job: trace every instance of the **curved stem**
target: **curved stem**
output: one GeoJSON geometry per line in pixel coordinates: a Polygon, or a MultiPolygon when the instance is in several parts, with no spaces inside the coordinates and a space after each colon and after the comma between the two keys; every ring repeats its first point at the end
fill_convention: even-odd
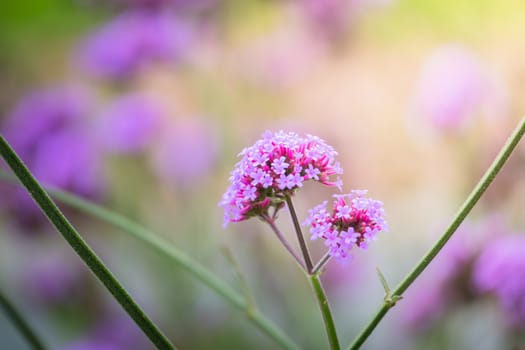
{"type": "Polygon", "coordinates": [[[291,215],[295,230],[299,243],[305,263],[307,273],[310,274],[312,273],[313,265],[312,261],[306,242],[302,233],[301,227],[298,220],[290,195],[286,194],[285,197],[286,202],[291,215]]]}
{"type": "MultiPolygon", "coordinates": [[[[465,201],[450,224],[436,243],[424,256],[392,292],[392,297],[401,297],[406,290],[425,269],[436,256],[467,216],[492,182],[503,166],[513,151],[525,132],[525,117],[523,117],[518,125],[498,154],[493,162],[465,201]]],[[[357,349],[364,343],[384,316],[396,303],[385,301],[370,321],[355,339],[348,349],[352,350],[357,349]]]]}
{"type": "Polygon", "coordinates": [[[335,350],[339,350],[340,346],[336,330],[335,323],[333,319],[331,311],[326,295],[322,286],[318,275],[310,275],[310,280],[320,307],[324,322],[326,331],[330,346],[330,349],[335,350]]]}
{"type": "MultiPolygon", "coordinates": [[[[48,192],[56,199],[67,205],[117,228],[143,242],[160,253],[171,259],[176,265],[185,270],[215,292],[234,307],[245,312],[251,322],[284,349],[297,349],[300,347],[278,328],[262,315],[259,313],[250,314],[248,308],[247,301],[221,280],[210,271],[185,253],[174,246],[170,242],[140,225],[119,214],[67,192],[47,187],[48,192]]],[[[0,170],[0,179],[15,183],[16,179],[0,170]]]]}
{"type": "Polygon", "coordinates": [[[73,226],[69,222],[49,196],[25,166],[4,138],[0,135],[0,153],[6,162],[11,168],[15,174],[50,221],[73,249],[119,303],[128,314],[157,348],[171,350],[176,348],[144,312],[110,271],[96,254],[82,238],[73,226]]]}
{"type": "Polygon", "coordinates": [[[0,307],[2,307],[9,318],[32,348],[32,349],[37,350],[44,350],[46,349],[41,340],[21,314],[5,295],[0,291],[0,307]]]}
{"type": "Polygon", "coordinates": [[[289,243],[285,238],[276,225],[273,219],[267,216],[262,216],[262,219],[269,224],[275,234],[280,241],[286,249],[292,256],[299,266],[305,271],[306,271],[306,267],[304,263],[301,259],[293,249],[289,243]]]}

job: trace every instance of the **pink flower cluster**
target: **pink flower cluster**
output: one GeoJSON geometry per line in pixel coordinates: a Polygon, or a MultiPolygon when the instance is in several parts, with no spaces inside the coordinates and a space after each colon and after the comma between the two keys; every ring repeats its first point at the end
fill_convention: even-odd
{"type": "Polygon", "coordinates": [[[231,222],[242,221],[254,216],[263,216],[268,214],[268,209],[273,206],[276,211],[283,206],[284,194],[291,194],[306,181],[313,180],[329,186],[336,186],[341,190],[343,181],[338,177],[333,181],[330,176],[343,173],[339,163],[335,161],[336,151],[323,140],[318,137],[310,135],[301,138],[297,133],[280,131],[275,133],[267,131],[262,136],[253,146],[246,148],[239,154],[243,158],[236,165],[230,176],[230,186],[223,196],[219,205],[225,208],[224,226],[231,222]]]}
{"type": "Polygon", "coordinates": [[[387,222],[384,218],[384,214],[383,203],[366,197],[367,190],[354,190],[350,194],[340,195],[334,195],[333,209],[330,213],[327,209],[327,201],[326,201],[310,210],[307,218],[303,225],[310,226],[311,239],[314,240],[320,238],[325,240],[325,244],[329,249],[329,254],[334,257],[344,261],[350,257],[349,252],[355,245],[362,249],[367,249],[369,242],[375,240],[378,232],[388,230],[387,222]]]}

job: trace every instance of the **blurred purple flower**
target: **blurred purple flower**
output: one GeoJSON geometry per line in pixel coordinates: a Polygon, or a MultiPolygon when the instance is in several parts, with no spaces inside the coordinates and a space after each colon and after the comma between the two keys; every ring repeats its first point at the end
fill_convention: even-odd
{"type": "Polygon", "coordinates": [[[354,24],[356,20],[364,11],[368,7],[374,5],[380,5],[389,1],[355,0],[302,0],[301,2],[306,19],[310,22],[313,27],[315,34],[319,34],[326,39],[333,41],[338,41],[342,39],[345,34],[349,31],[354,24]]]}
{"type": "Polygon", "coordinates": [[[490,85],[488,78],[483,70],[479,61],[472,53],[460,46],[446,46],[434,51],[427,60],[422,69],[415,97],[415,106],[417,114],[427,118],[430,123],[438,129],[453,130],[465,127],[474,112],[478,111],[489,93],[490,85]]]}
{"type": "Polygon", "coordinates": [[[433,263],[424,277],[417,280],[411,288],[406,293],[405,298],[410,301],[409,307],[402,309],[402,323],[406,326],[414,330],[420,330],[425,328],[430,325],[433,321],[440,317],[445,309],[453,300],[457,292],[458,286],[454,285],[457,281],[458,276],[464,274],[466,270],[472,262],[475,257],[475,249],[461,237],[455,234],[443,249],[433,263]]]}
{"type": "Polygon", "coordinates": [[[192,35],[189,25],[164,12],[146,11],[133,11],[121,15],[93,34],[83,45],[80,52],[80,61],[86,70],[102,77],[111,78],[124,78],[135,73],[146,64],[156,61],[173,61],[182,57],[190,44],[192,35]]]}
{"type": "Polygon", "coordinates": [[[124,5],[131,6],[147,8],[172,8],[178,11],[195,11],[206,10],[217,4],[221,0],[115,0],[115,1],[124,5]]]}
{"type": "Polygon", "coordinates": [[[2,128],[4,135],[17,152],[24,158],[34,153],[39,144],[39,140],[44,137],[53,136],[57,131],[81,125],[89,107],[89,101],[87,95],[78,89],[65,87],[58,87],[32,93],[20,100],[6,120],[2,128]]]}
{"type": "MultiPolygon", "coordinates": [[[[101,184],[99,173],[99,155],[92,139],[90,127],[85,117],[89,114],[89,99],[82,91],[71,88],[62,87],[36,92],[31,94],[20,101],[5,121],[3,131],[6,138],[37,178],[47,184],[63,189],[69,190],[87,197],[95,197],[100,194],[101,184]]],[[[8,208],[18,213],[20,218],[30,223],[38,211],[33,202],[24,190],[12,187],[5,190],[9,193],[10,204],[8,208]]]]}
{"type": "Polygon", "coordinates": [[[78,340],[66,346],[61,348],[61,350],[137,350],[146,348],[145,336],[141,332],[136,324],[126,315],[121,315],[114,317],[108,317],[98,322],[95,328],[91,330],[87,336],[83,339],[78,340]]]}
{"type": "Polygon", "coordinates": [[[477,261],[474,268],[473,280],[475,285],[481,293],[494,293],[498,299],[505,316],[510,326],[515,327],[525,328],[525,236],[521,235],[512,235],[514,236],[501,237],[487,245],[477,261]]]}
{"type": "Polygon", "coordinates": [[[87,197],[92,196],[100,190],[100,179],[98,176],[98,166],[99,156],[92,140],[86,133],[79,130],[68,130],[66,129],[46,138],[42,138],[34,155],[31,166],[35,176],[40,180],[47,184],[62,188],[87,197]]]}
{"type": "Polygon", "coordinates": [[[100,141],[105,149],[111,152],[118,153],[135,153],[143,150],[148,146],[159,130],[162,118],[162,110],[155,102],[145,96],[137,95],[128,95],[118,99],[111,104],[103,114],[98,125],[99,137],[100,141]]]}
{"type": "Polygon", "coordinates": [[[28,292],[32,298],[41,303],[48,304],[60,303],[71,298],[82,290],[86,286],[81,283],[86,276],[82,265],[78,264],[76,259],[71,261],[71,256],[54,251],[45,255],[41,254],[36,258],[31,260],[30,265],[25,269],[24,273],[23,282],[24,290],[28,292]]]}
{"type": "Polygon", "coordinates": [[[434,321],[440,317],[446,309],[453,305],[473,299],[475,295],[473,288],[469,280],[472,273],[472,266],[479,255],[482,247],[491,237],[507,232],[507,226],[499,215],[494,214],[487,216],[479,225],[468,222],[463,223],[422,276],[406,291],[405,298],[409,302],[400,304],[401,312],[401,324],[413,330],[418,331],[426,328],[434,321]]]}
{"type": "Polygon", "coordinates": [[[208,174],[217,160],[218,146],[216,135],[213,131],[213,127],[208,124],[203,120],[195,119],[178,122],[167,132],[157,146],[153,161],[153,165],[160,177],[164,179],[169,183],[182,187],[197,184],[208,174]]]}

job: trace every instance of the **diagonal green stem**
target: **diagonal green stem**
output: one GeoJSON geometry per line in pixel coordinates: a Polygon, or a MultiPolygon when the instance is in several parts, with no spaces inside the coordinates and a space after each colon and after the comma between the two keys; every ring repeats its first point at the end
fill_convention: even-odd
{"type": "Polygon", "coordinates": [[[331,257],[331,256],[328,251],[313,268],[311,274],[319,274],[325,265],[330,261],[331,257]]]}
{"type": "Polygon", "coordinates": [[[129,315],[158,349],[175,349],[175,347],[169,340],[148,317],[96,254],[82,238],[76,230],[69,222],[49,196],[29,171],[4,138],[0,135],[0,153],[4,159],[41,209],[62,236],[120,304],[129,315]]]}
{"type": "MultiPolygon", "coordinates": [[[[307,267],[307,273],[309,277],[322,314],[325,327],[331,350],[339,350],[340,346],[332,313],[325,293],[320,281],[318,274],[313,272],[314,267],[313,267],[311,259],[302,231],[290,196],[285,196],[287,205],[290,211],[296,233],[301,246],[301,250],[307,267]]],[[[320,261],[323,262],[324,258],[320,261]]]]}
{"type": "Polygon", "coordinates": [[[301,268],[302,270],[306,271],[306,267],[304,263],[294,250],[275,224],[275,220],[272,218],[268,216],[262,216],[262,220],[263,220],[268,223],[271,228],[279,240],[301,268]]]}
{"type": "MultiPolygon", "coordinates": [[[[111,225],[136,238],[169,258],[176,264],[206,285],[234,307],[242,311],[246,312],[249,320],[284,349],[297,349],[300,347],[278,328],[256,310],[256,312],[249,312],[247,301],[221,280],[206,268],[194,260],[188,255],[175,247],[167,240],[123,216],[105,208],[64,191],[48,188],[48,192],[56,199],[68,205],[111,225]]],[[[15,179],[10,175],[0,171],[0,179],[6,181],[15,182],[15,179]]]]}
{"type": "Polygon", "coordinates": [[[9,299],[0,291],[0,306],[4,309],[6,314],[32,348],[32,349],[37,350],[45,350],[46,348],[41,340],[21,314],[9,299]]]}
{"type": "Polygon", "coordinates": [[[313,267],[313,265],[311,257],[299,223],[298,218],[293,205],[290,195],[286,194],[285,197],[286,202],[292,218],[293,223],[297,236],[306,267],[307,274],[311,274],[313,267]]]}
{"type": "Polygon", "coordinates": [[[314,274],[309,276],[313,288],[320,307],[324,322],[330,346],[332,350],[340,349],[340,346],[336,330],[335,325],[330,308],[326,295],[322,286],[318,275],[314,274]]]}
{"type": "MultiPolygon", "coordinates": [[[[467,216],[492,182],[499,172],[513,151],[525,132],[525,118],[524,116],[518,125],[483,176],[463,204],[448,227],[447,227],[442,236],[400,283],[392,293],[392,297],[401,297],[406,290],[426,268],[447,242],[467,216]]],[[[358,349],[367,339],[384,316],[395,304],[395,302],[385,301],[370,321],[347,349],[352,350],[358,349]]]]}

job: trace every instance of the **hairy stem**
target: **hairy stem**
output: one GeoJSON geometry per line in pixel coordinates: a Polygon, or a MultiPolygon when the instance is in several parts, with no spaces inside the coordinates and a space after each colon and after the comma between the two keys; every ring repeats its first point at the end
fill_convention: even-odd
{"type": "Polygon", "coordinates": [[[121,284],[84,240],[76,230],[69,222],[49,196],[29,171],[4,138],[0,135],[0,153],[4,159],[41,209],[58,231],[95,275],[103,284],[145,334],[158,349],[175,349],[175,347],[138,305],[121,284]]]}
{"type": "MultiPolygon", "coordinates": [[[[452,221],[439,239],[435,244],[423,257],[399,284],[392,293],[393,297],[400,298],[406,290],[426,268],[444,246],[467,216],[484,193],[497,175],[513,151],[525,132],[525,117],[523,117],[518,125],[485,173],[460,208],[452,221]]],[[[370,321],[347,349],[352,350],[358,349],[363,344],[386,314],[395,304],[394,302],[385,301],[370,321]]]]}
{"type": "Polygon", "coordinates": [[[4,309],[7,316],[16,327],[21,334],[33,350],[45,350],[46,348],[41,340],[21,314],[10,300],[0,291],[0,306],[4,309]]]}

